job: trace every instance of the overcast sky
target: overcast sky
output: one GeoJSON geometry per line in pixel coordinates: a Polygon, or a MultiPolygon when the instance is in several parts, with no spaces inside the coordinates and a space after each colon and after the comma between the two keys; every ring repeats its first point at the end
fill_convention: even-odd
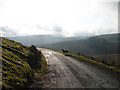
{"type": "Polygon", "coordinates": [[[73,36],[88,35],[95,34],[100,35],[98,34],[117,33],[118,31],[118,3],[116,3],[120,0],[102,0],[105,1],[99,0],[0,0],[0,36],[12,36],[31,35],[48,35],[67,36],[73,36]]]}

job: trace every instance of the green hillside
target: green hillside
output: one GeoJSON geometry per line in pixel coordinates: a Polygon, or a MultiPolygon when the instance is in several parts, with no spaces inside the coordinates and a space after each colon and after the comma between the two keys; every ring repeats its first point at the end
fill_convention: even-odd
{"type": "Polygon", "coordinates": [[[104,39],[105,39],[109,42],[114,43],[118,43],[118,42],[120,39],[120,33],[116,34],[110,34],[97,36],[104,39]]]}
{"type": "Polygon", "coordinates": [[[37,51],[37,49],[33,46],[29,47],[25,46],[20,43],[16,42],[15,41],[4,38],[2,38],[2,86],[4,89],[13,88],[24,88],[28,82],[30,82],[34,77],[37,72],[36,71],[43,69],[45,69],[45,62],[46,64],[44,57],[43,59],[43,54],[42,56],[41,52],[37,51]]]}

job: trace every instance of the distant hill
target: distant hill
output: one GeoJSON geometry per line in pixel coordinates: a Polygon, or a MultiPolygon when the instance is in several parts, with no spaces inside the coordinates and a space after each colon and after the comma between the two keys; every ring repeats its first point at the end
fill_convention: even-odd
{"type": "Polygon", "coordinates": [[[112,34],[102,35],[100,35],[97,37],[105,39],[109,42],[114,43],[118,43],[118,42],[120,39],[120,33],[116,34],[112,34]]]}
{"type": "Polygon", "coordinates": [[[82,53],[88,55],[104,54],[113,54],[118,53],[118,43],[119,45],[118,40],[118,36],[120,35],[116,34],[109,34],[107,35],[101,35],[92,37],[85,39],[78,40],[66,41],[57,43],[42,45],[38,46],[40,47],[51,48],[61,50],[59,49],[65,48],[72,52],[77,53],[82,53]]]}
{"type": "Polygon", "coordinates": [[[33,45],[37,45],[46,44],[59,42],[71,40],[76,40],[86,38],[91,36],[85,36],[71,37],[62,37],[58,36],[44,35],[31,35],[29,36],[22,36],[10,37],[6,37],[6,38],[17,41],[17,42],[21,42],[22,44],[27,45],[29,46],[33,44],[33,45]]]}

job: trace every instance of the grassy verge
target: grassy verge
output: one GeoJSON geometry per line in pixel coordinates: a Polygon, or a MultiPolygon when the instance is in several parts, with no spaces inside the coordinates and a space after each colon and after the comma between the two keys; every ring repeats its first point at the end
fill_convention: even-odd
{"type": "MultiPolygon", "coordinates": [[[[120,72],[120,68],[119,68],[112,66],[107,65],[101,62],[96,61],[89,58],[85,56],[76,54],[74,53],[68,52],[70,53],[66,53],[65,55],[66,55],[70,56],[79,60],[81,59],[86,61],[91,62],[95,64],[100,65],[100,66],[105,67],[114,71],[119,72],[120,72]]],[[[62,51],[58,50],[50,49],[60,53],[64,54],[64,53],[62,51]]]]}
{"type": "Polygon", "coordinates": [[[43,86],[44,82],[43,84],[45,77],[44,79],[44,75],[48,72],[47,63],[47,62],[43,54],[42,55],[42,61],[39,63],[41,63],[41,67],[36,69],[32,69],[34,73],[34,76],[32,82],[29,82],[27,86],[27,88],[33,89],[34,88],[43,88],[43,86]]]}
{"type": "Polygon", "coordinates": [[[45,74],[45,72],[46,74],[48,70],[47,66],[47,62],[44,56],[45,55],[42,55],[42,59],[40,63],[41,63],[41,67],[37,69],[32,70],[34,71],[34,78],[37,78],[45,74]]]}

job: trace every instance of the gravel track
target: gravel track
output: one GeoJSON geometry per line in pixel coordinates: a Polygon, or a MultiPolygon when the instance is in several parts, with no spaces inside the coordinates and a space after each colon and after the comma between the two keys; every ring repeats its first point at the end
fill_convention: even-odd
{"type": "Polygon", "coordinates": [[[44,88],[120,88],[119,85],[119,77],[118,73],[112,71],[108,69],[95,65],[88,62],[84,62],[83,60],[77,60],[72,58],[68,56],[66,56],[62,54],[48,49],[44,49],[38,48],[38,50],[41,50],[45,57],[46,58],[49,71],[44,77],[43,80],[44,80],[42,86],[44,88]]]}

